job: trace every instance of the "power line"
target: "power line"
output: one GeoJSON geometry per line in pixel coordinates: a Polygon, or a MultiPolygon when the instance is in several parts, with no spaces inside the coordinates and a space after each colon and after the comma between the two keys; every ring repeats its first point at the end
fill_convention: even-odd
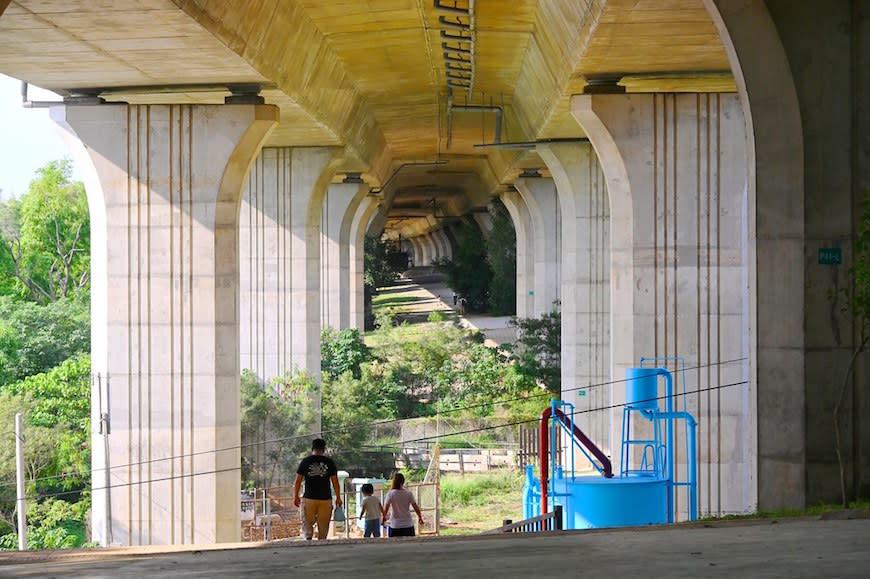
{"type": "MultiPolygon", "coordinates": [[[[178,460],[183,460],[197,456],[237,450],[258,446],[298,440],[315,436],[321,436],[349,431],[356,429],[381,426],[418,418],[431,417],[431,415],[379,420],[368,423],[359,423],[316,433],[309,433],[276,438],[263,441],[250,442],[217,449],[211,449],[167,457],[156,458],[108,467],[110,471],[152,464],[165,461],[178,460]]],[[[438,414],[446,414],[490,406],[498,406],[512,402],[546,397],[551,399],[554,395],[549,392],[529,395],[454,407],[439,411],[438,414]]],[[[29,482],[41,482],[51,480],[61,480],[78,476],[83,477],[97,473],[104,472],[107,468],[98,468],[83,472],[74,472],[34,479],[29,482]]],[[[628,382],[631,378],[623,378],[591,384],[580,387],[562,389],[562,393],[583,390],[589,390],[628,382]]],[[[697,365],[684,368],[685,372],[745,361],[746,357],[732,359],[697,365]]],[[[585,412],[606,410],[612,407],[604,407],[599,409],[589,409],[585,412]]],[[[0,488],[15,484],[16,483],[0,483],[0,488]]]]}
{"type": "MultiPolygon", "coordinates": [[[[539,422],[540,418],[534,418],[458,431],[442,434],[398,441],[397,445],[403,446],[409,443],[435,440],[446,437],[492,430],[539,422]]],[[[241,470],[241,466],[222,468],[181,475],[173,475],[161,478],[120,483],[106,487],[91,487],[92,491],[106,490],[110,488],[116,488],[149,484],[212,474],[241,470]]],[[[686,396],[748,384],[746,380],[673,394],[672,397],[686,396]]],[[[572,417],[579,415],[622,407],[626,404],[620,403],[600,407],[581,410],[575,410],[566,414],[572,417]]],[[[79,491],[62,491],[39,494],[32,498],[41,499],[82,493],[79,491]]],[[[648,402],[666,399],[667,395],[635,401],[639,402],[648,402]]],[[[279,461],[266,461],[261,466],[277,465],[279,461]]]]}

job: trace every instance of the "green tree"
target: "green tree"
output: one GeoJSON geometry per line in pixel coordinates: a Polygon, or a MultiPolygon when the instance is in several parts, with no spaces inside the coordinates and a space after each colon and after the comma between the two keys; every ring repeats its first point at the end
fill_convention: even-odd
{"type": "Polygon", "coordinates": [[[486,311],[490,292],[490,284],[493,273],[487,258],[486,245],[482,234],[478,227],[465,222],[462,229],[461,235],[452,260],[448,259],[441,259],[434,262],[437,268],[446,274],[448,285],[460,295],[468,300],[470,310],[478,311],[486,311]]]}
{"type": "Polygon", "coordinates": [[[512,315],[516,313],[516,234],[514,226],[509,214],[502,202],[497,199],[491,205],[489,210],[492,220],[492,229],[486,241],[487,255],[487,260],[492,271],[492,279],[489,290],[489,306],[491,313],[498,315],[512,315]]]}
{"type": "Polygon", "coordinates": [[[50,429],[54,432],[54,458],[40,475],[48,479],[38,485],[40,491],[68,490],[73,489],[82,490],[89,484],[90,454],[90,355],[80,354],[69,358],[61,364],[47,372],[30,376],[12,385],[11,390],[33,401],[29,421],[32,426],[50,429]]]}
{"type": "Polygon", "coordinates": [[[80,292],[74,295],[56,300],[43,306],[27,301],[17,301],[8,296],[0,296],[0,386],[17,381],[29,376],[47,371],[73,356],[90,351],[90,307],[88,292],[80,292]]]}
{"type": "MultiPolygon", "coordinates": [[[[23,416],[23,439],[26,477],[30,493],[34,490],[33,480],[42,477],[55,460],[55,440],[60,433],[60,427],[51,428],[32,424],[31,419],[36,405],[30,396],[7,391],[0,391],[0,424],[5,432],[0,449],[0,482],[16,481],[16,447],[14,433],[15,415],[20,412],[23,416]]],[[[14,526],[16,503],[16,488],[14,484],[0,484],[0,535],[14,532],[14,526]]]]}
{"type": "Polygon", "coordinates": [[[517,363],[518,371],[523,375],[536,380],[556,396],[561,396],[561,319],[560,304],[557,300],[550,312],[544,314],[539,318],[512,318],[511,323],[517,330],[517,338],[514,357],[517,363]]]}
{"type": "Polygon", "coordinates": [[[18,294],[41,304],[55,301],[87,286],[89,279],[89,217],[87,200],[82,182],[71,182],[71,163],[67,160],[51,162],[37,171],[37,177],[31,181],[29,190],[20,201],[15,200],[0,212],[0,250],[5,254],[0,266],[7,268],[5,273],[15,279],[18,294]]]}
{"type": "Polygon", "coordinates": [[[354,378],[359,378],[361,374],[360,365],[371,358],[371,352],[363,340],[358,329],[352,328],[337,330],[327,327],[321,331],[321,370],[334,379],[347,372],[351,372],[354,378]]]}
{"type": "Polygon", "coordinates": [[[244,370],[241,379],[241,436],[243,448],[242,457],[242,473],[243,483],[249,486],[271,486],[276,478],[283,482],[289,481],[299,459],[308,449],[315,416],[313,404],[317,386],[305,373],[289,372],[273,380],[271,384],[263,386],[255,375],[248,370],[244,370]]]}
{"type": "Polygon", "coordinates": [[[407,254],[396,249],[393,244],[378,236],[368,235],[365,238],[364,269],[364,285],[373,290],[391,284],[407,266],[407,254]]]}

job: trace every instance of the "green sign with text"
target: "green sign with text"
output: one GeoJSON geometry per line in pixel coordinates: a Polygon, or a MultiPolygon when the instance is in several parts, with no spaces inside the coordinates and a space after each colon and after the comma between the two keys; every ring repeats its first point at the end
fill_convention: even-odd
{"type": "Polygon", "coordinates": [[[840,265],[842,262],[842,255],[841,248],[820,248],[818,255],[818,263],[824,265],[840,265]]]}

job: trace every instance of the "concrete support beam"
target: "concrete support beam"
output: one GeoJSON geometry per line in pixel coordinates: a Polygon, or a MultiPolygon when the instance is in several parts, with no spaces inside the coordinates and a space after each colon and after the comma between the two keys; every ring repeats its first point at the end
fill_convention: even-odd
{"type": "MultiPolygon", "coordinates": [[[[539,147],[539,154],[550,170],[553,179],[518,179],[516,186],[528,203],[535,231],[536,295],[543,291],[548,299],[555,295],[551,284],[561,281],[562,342],[562,387],[565,399],[571,401],[580,413],[577,419],[578,425],[614,457],[617,451],[612,440],[611,388],[598,386],[609,381],[610,375],[610,269],[609,204],[605,183],[592,147],[588,143],[539,147]],[[558,253],[559,261],[553,259],[555,238],[554,231],[561,231],[561,247],[558,253]],[[561,265],[560,277],[555,278],[551,268],[561,265]],[[544,270],[546,283],[540,284],[540,269],[544,270]]],[[[536,299],[536,317],[551,310],[552,304],[536,299]]]]}
{"type": "Polygon", "coordinates": [[[534,295],[534,309],[531,317],[538,317],[550,311],[553,306],[553,302],[561,299],[562,291],[562,253],[563,249],[562,238],[563,220],[560,211],[560,199],[557,195],[556,184],[553,179],[517,178],[514,183],[528,210],[532,223],[531,232],[534,250],[535,274],[532,284],[534,295]]]}
{"type": "MultiPolygon", "coordinates": [[[[570,108],[596,149],[607,183],[611,206],[613,379],[622,378],[626,367],[638,365],[640,357],[682,357],[687,364],[686,388],[703,392],[675,399],[699,420],[699,513],[714,515],[745,512],[755,507],[754,401],[748,383],[750,344],[748,273],[747,165],[743,114],[738,96],[725,94],[631,94],[573,96],[570,108]]],[[[685,445],[681,434],[675,442],[677,471],[684,477],[685,445]]],[[[624,402],[624,388],[614,387],[614,403],[624,402]]],[[[686,496],[677,494],[677,506],[685,511],[686,496]]],[[[614,440],[619,438],[615,419],[614,440]]]]}
{"type": "Polygon", "coordinates": [[[350,327],[350,302],[351,298],[350,263],[350,230],[357,208],[368,191],[368,185],[357,183],[339,183],[329,185],[324,202],[323,212],[321,218],[321,326],[340,330],[350,327]]]}
{"type": "Polygon", "coordinates": [[[239,490],[240,449],[239,408],[238,207],[245,176],[265,139],[278,122],[278,109],[266,105],[204,106],[129,106],[124,104],[52,108],[52,117],[61,127],[85,180],[91,210],[92,314],[92,369],[97,377],[92,395],[93,538],[102,545],[190,544],[240,540],[239,490]]]}
{"type": "Polygon", "coordinates": [[[531,283],[535,275],[535,265],[533,239],[531,232],[532,224],[528,209],[519,193],[513,189],[501,194],[501,199],[511,217],[516,233],[516,292],[517,296],[516,309],[516,317],[521,318],[533,317],[534,307],[534,292],[531,283]]]}
{"type": "Polygon", "coordinates": [[[349,251],[350,279],[350,303],[349,307],[350,327],[356,328],[362,332],[365,328],[364,270],[365,237],[368,226],[378,209],[380,200],[376,197],[366,196],[357,206],[352,219],[349,235],[350,243],[349,251]]]}

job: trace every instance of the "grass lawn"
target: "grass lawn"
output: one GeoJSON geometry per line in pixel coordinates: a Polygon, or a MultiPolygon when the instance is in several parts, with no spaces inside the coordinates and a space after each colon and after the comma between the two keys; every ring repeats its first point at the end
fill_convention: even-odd
{"type": "Polygon", "coordinates": [[[522,519],[522,487],[524,480],[522,471],[512,469],[482,474],[451,474],[442,476],[440,489],[441,507],[440,521],[441,525],[440,535],[461,535],[476,534],[502,526],[503,519],[511,519],[517,521],[522,519]]]}

